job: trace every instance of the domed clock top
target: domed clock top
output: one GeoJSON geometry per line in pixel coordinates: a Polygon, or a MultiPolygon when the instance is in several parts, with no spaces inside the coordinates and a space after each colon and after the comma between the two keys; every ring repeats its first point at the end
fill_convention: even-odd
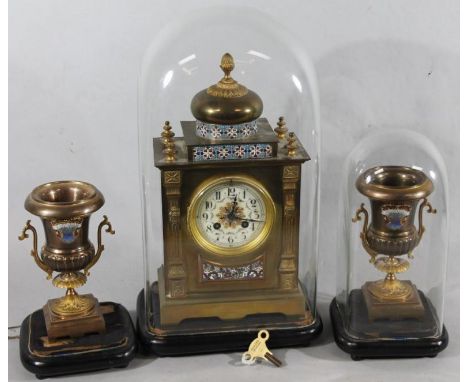
{"type": "MultiPolygon", "coordinates": [[[[222,57],[220,67],[224,75],[218,82],[197,93],[192,100],[191,107],[195,120],[181,122],[183,137],[176,138],[169,121],[165,122],[160,138],[155,138],[154,143],[155,165],[164,167],[185,166],[215,162],[253,162],[262,161],[285,162],[289,163],[296,162],[301,163],[310,159],[305,149],[294,134],[288,131],[284,117],[280,117],[274,130],[267,119],[261,115],[263,110],[263,102],[257,94],[232,78],[231,74],[235,67],[235,63],[231,54],[225,53],[222,57]]],[[[216,233],[222,232],[217,229],[216,233]]]]}
{"type": "Polygon", "coordinates": [[[215,84],[197,93],[193,98],[191,104],[191,111],[196,120],[197,135],[204,138],[211,139],[220,139],[234,129],[240,133],[252,135],[256,133],[256,120],[261,116],[263,109],[263,103],[260,97],[254,92],[238,82],[231,77],[231,73],[235,67],[234,59],[231,54],[227,53],[222,56],[220,67],[225,75],[215,84]]]}

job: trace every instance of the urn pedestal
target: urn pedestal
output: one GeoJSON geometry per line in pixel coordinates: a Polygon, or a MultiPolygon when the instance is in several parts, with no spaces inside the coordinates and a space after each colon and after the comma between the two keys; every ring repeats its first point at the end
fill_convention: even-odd
{"type": "Polygon", "coordinates": [[[337,237],[337,295],[329,306],[336,344],[354,359],[391,357],[434,357],[448,345],[448,335],[443,323],[444,289],[448,239],[447,218],[446,171],[440,155],[433,143],[423,136],[407,130],[390,129],[368,135],[351,152],[344,163],[340,210],[340,228],[337,237]]]}
{"type": "Polygon", "coordinates": [[[127,311],[121,306],[112,303],[100,304],[92,294],[78,294],[76,289],[86,283],[90,268],[96,264],[104,249],[101,234],[104,227],[107,233],[114,234],[111,224],[105,215],[98,227],[96,250],[88,237],[91,214],[100,208],[104,203],[104,197],[98,189],[89,183],[77,181],[59,181],[45,184],[37,187],[30,193],[25,202],[25,207],[28,211],[41,219],[45,233],[45,242],[39,252],[37,232],[29,219],[18,239],[23,240],[29,237],[28,232],[32,233],[33,247],[31,254],[37,264],[47,275],[47,279],[52,279],[53,285],[66,290],[65,296],[47,301],[42,310],[34,312],[24,320],[20,335],[20,355],[24,366],[39,378],[111,367],[126,366],[134,356],[135,342],[132,324],[127,311]],[[94,354],[95,359],[91,358],[90,353],[94,354]]]}

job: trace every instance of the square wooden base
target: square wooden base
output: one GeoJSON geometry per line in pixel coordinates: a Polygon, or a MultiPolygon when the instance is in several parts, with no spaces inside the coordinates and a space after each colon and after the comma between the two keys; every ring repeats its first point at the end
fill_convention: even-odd
{"type": "Polygon", "coordinates": [[[369,321],[363,296],[362,289],[354,289],[348,297],[347,307],[338,304],[336,298],[330,303],[330,315],[336,344],[344,351],[350,354],[353,360],[359,360],[365,358],[391,358],[414,357],[434,357],[448,346],[449,338],[445,326],[439,327],[437,315],[430,301],[419,291],[420,298],[425,308],[425,317],[421,320],[410,319],[394,320],[378,320],[373,322],[369,321]]]}
{"type": "Polygon", "coordinates": [[[411,318],[418,319],[422,319],[425,313],[423,304],[422,303],[417,289],[415,285],[411,283],[412,282],[407,280],[400,282],[410,285],[412,289],[411,295],[404,301],[394,301],[390,300],[386,301],[380,300],[370,293],[368,286],[374,282],[366,282],[362,287],[362,291],[367,308],[369,321],[380,320],[378,319],[397,320],[411,318]]]}
{"type": "Polygon", "coordinates": [[[86,372],[104,369],[126,367],[134,357],[136,350],[136,340],[131,319],[127,311],[123,306],[110,302],[104,302],[99,305],[104,316],[106,330],[102,333],[87,334],[81,337],[52,340],[48,338],[42,309],[36,311],[25,318],[22,324],[20,334],[20,358],[24,367],[41,379],[49,377],[86,372]]]}
{"type": "Polygon", "coordinates": [[[48,300],[46,304],[43,308],[43,311],[48,338],[53,339],[64,337],[80,337],[89,333],[103,333],[105,330],[105,321],[97,299],[92,294],[83,295],[81,296],[94,301],[94,307],[89,313],[83,316],[73,316],[65,318],[54,313],[51,308],[54,302],[60,299],[54,299],[48,300]]]}

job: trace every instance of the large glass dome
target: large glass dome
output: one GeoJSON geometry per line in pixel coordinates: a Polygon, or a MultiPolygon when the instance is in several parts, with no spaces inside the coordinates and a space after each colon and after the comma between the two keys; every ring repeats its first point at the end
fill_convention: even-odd
{"type": "MultiPolygon", "coordinates": [[[[185,127],[196,121],[195,139],[207,139],[207,144],[213,144],[217,137],[209,134],[214,125],[216,131],[240,126],[229,120],[216,119],[217,100],[208,97],[205,90],[227,76],[249,89],[249,95],[257,95],[232,110],[242,110],[246,119],[237,122],[249,124],[256,113],[261,113],[254,129],[266,129],[266,134],[274,140],[272,148],[260,146],[259,167],[250,172],[250,178],[263,184],[272,196],[272,206],[284,222],[274,235],[284,234],[288,225],[280,215],[288,202],[297,208],[297,224],[293,222],[290,226],[298,229],[298,241],[292,240],[290,258],[284,252],[282,260],[276,263],[271,259],[271,274],[288,268],[293,281],[298,276],[305,291],[310,319],[310,328],[303,328],[304,333],[317,334],[321,325],[315,306],[316,259],[318,232],[319,138],[319,100],[314,68],[299,42],[277,21],[255,9],[246,7],[210,7],[180,18],[177,23],[166,28],[152,42],[144,56],[139,82],[139,145],[141,172],[142,202],[144,220],[145,294],[139,298],[139,329],[149,347],[156,342],[165,343],[170,337],[186,329],[176,326],[166,327],[154,321],[158,313],[154,303],[155,287],[162,264],[167,268],[171,261],[167,232],[169,228],[165,217],[172,211],[166,205],[167,195],[162,174],[167,168],[164,157],[178,166],[184,161],[189,166],[197,161],[196,150],[189,144],[185,127]],[[299,180],[288,192],[289,182],[280,179],[269,182],[259,180],[270,170],[263,170],[261,159],[277,163],[283,169],[303,156],[305,161],[296,175],[299,180]],[[156,154],[163,129],[163,140],[175,143],[160,147],[170,150],[156,154]],[[222,61],[219,69],[221,57],[228,62],[228,75],[222,61]],[[208,132],[209,136],[199,137],[199,131],[208,132]],[[200,102],[206,108],[201,111],[200,102]],[[226,55],[227,51],[233,62],[226,55]],[[200,92],[201,96],[193,97],[200,92]]],[[[189,189],[192,185],[183,182],[180,188],[181,202],[171,215],[180,225],[178,238],[183,246],[195,237],[188,217],[193,195],[189,189]]],[[[223,158],[216,156],[215,161],[200,165],[200,184],[203,177],[203,169],[220,168],[223,158]]],[[[178,263],[182,280],[193,268],[184,259],[178,263]]],[[[242,161],[226,161],[226,169],[230,166],[242,174],[243,168],[242,161]]],[[[251,289],[253,293],[264,293],[267,288],[249,285],[240,289],[251,289]]],[[[265,274],[265,279],[271,276],[270,291],[277,287],[279,278],[265,274]]],[[[223,295],[223,285],[216,290],[222,301],[229,300],[228,293],[223,295]]],[[[181,281],[180,293],[187,297],[186,285],[181,281]]],[[[278,249],[286,244],[278,235],[278,249]]],[[[272,342],[274,347],[276,334],[272,325],[272,342]]],[[[200,330],[200,324],[193,323],[192,330],[200,330]]],[[[245,158],[253,158],[249,147],[245,158]]],[[[211,256],[216,256],[216,250],[212,250],[211,256]]],[[[261,326],[269,326],[267,321],[261,326]]]]}
{"type": "Polygon", "coordinates": [[[433,143],[419,133],[397,129],[390,131],[378,131],[368,136],[359,143],[348,156],[343,170],[337,251],[338,261],[337,296],[330,306],[335,332],[335,338],[339,346],[356,358],[368,357],[433,356],[446,347],[448,338],[443,324],[444,316],[444,299],[448,238],[448,226],[447,173],[442,157],[433,143]]]}

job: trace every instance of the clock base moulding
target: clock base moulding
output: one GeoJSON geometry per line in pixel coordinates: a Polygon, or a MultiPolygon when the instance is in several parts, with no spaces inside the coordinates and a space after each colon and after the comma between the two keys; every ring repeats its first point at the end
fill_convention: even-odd
{"type": "Polygon", "coordinates": [[[310,307],[310,302],[305,299],[307,307],[305,316],[292,318],[281,314],[265,314],[248,316],[242,319],[232,320],[221,320],[215,317],[184,320],[181,324],[162,329],[160,321],[160,299],[158,282],[154,282],[151,287],[151,293],[147,294],[148,300],[145,305],[145,295],[143,289],[139,294],[137,304],[137,332],[140,344],[140,350],[144,353],[149,353],[161,356],[171,356],[236,351],[245,351],[260,329],[267,329],[270,333],[268,344],[269,348],[300,346],[308,346],[321,332],[323,327],[319,313],[317,311],[313,317],[310,307]],[[147,308],[146,304],[151,304],[147,308]]]}
{"type": "Polygon", "coordinates": [[[304,293],[300,287],[294,290],[289,291],[273,290],[263,290],[259,292],[252,291],[247,294],[243,291],[234,291],[228,294],[225,292],[221,293],[215,298],[211,292],[209,295],[200,294],[197,298],[191,295],[184,298],[166,298],[167,292],[165,287],[163,266],[158,271],[158,291],[160,303],[160,322],[163,327],[167,327],[170,325],[176,325],[186,319],[190,319],[194,317],[216,317],[222,320],[229,320],[240,319],[250,314],[254,311],[264,314],[272,314],[280,312],[284,315],[299,319],[303,319],[308,316],[309,311],[305,310],[306,302],[306,298],[304,293]]]}

